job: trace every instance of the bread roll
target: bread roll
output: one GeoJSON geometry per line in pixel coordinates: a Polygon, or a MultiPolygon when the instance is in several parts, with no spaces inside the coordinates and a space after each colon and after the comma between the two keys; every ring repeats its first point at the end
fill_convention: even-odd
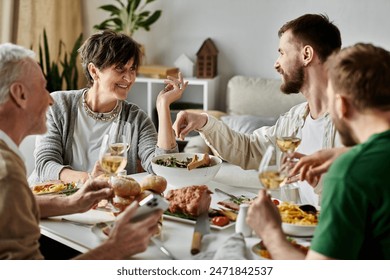
{"type": "Polygon", "coordinates": [[[130,196],[134,197],[138,195],[141,191],[141,189],[140,185],[136,180],[129,176],[119,176],[117,177],[113,177],[111,181],[112,186],[114,190],[114,192],[116,196],[125,197],[130,197],[130,196]]]}
{"type": "Polygon", "coordinates": [[[95,178],[99,180],[103,180],[109,182],[110,182],[110,178],[111,176],[107,174],[102,174],[98,176],[95,178]]]}
{"type": "Polygon", "coordinates": [[[167,186],[167,181],[164,177],[152,174],[148,174],[142,181],[141,184],[141,191],[149,190],[155,193],[160,194],[161,194],[166,190],[167,186]]]}
{"type": "Polygon", "coordinates": [[[143,190],[145,191],[141,191],[141,193],[135,197],[135,201],[136,199],[139,203],[141,201],[149,195],[153,193],[152,192],[148,190],[143,190]]]}
{"type": "Polygon", "coordinates": [[[135,199],[133,196],[124,197],[116,196],[113,199],[113,205],[120,210],[118,214],[124,211],[135,199]]]}

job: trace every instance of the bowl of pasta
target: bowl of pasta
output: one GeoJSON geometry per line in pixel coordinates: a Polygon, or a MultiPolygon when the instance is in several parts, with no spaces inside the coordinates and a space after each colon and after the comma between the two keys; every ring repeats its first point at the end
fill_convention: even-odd
{"type": "Polygon", "coordinates": [[[201,185],[206,183],[213,179],[221,167],[222,161],[220,158],[211,155],[199,153],[174,153],[170,154],[166,154],[157,156],[153,158],[151,163],[154,174],[164,177],[167,180],[168,184],[174,187],[180,187],[192,185],[201,185]]]}
{"type": "Polygon", "coordinates": [[[313,236],[316,227],[318,223],[318,216],[319,212],[315,213],[309,213],[302,210],[299,205],[285,202],[282,202],[277,206],[281,216],[282,222],[282,228],[286,235],[293,236],[297,236],[304,237],[313,236]]]}

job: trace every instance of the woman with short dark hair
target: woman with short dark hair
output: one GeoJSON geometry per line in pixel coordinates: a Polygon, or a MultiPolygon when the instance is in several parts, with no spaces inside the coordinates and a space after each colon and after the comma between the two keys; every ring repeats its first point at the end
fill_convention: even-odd
{"type": "Polygon", "coordinates": [[[128,152],[126,170],[129,175],[137,172],[137,163],[140,162],[144,170],[151,172],[151,161],[152,157],[159,154],[177,152],[178,150],[173,131],[169,111],[169,105],[180,97],[187,85],[179,73],[179,78],[170,77],[165,81],[168,85],[166,91],[162,90],[157,99],[157,110],[159,115],[164,115],[164,118],[159,118],[159,135],[152,121],[137,105],[130,103],[126,100],[128,94],[135,81],[137,69],[140,63],[141,55],[139,44],[127,35],[107,30],[92,35],[84,43],[79,50],[81,57],[83,69],[87,78],[87,87],[80,90],[58,91],[51,94],[55,102],[48,112],[47,117],[48,132],[38,138],[35,153],[36,168],[29,179],[30,183],[59,179],[66,182],[85,181],[91,172],[95,177],[102,172],[98,162],[98,156],[103,136],[108,133],[113,123],[120,121],[131,128],[131,137],[130,148],[128,152]]]}

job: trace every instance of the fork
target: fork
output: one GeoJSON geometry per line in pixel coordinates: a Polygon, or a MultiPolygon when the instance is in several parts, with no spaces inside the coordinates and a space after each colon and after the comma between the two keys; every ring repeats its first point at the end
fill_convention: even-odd
{"type": "Polygon", "coordinates": [[[85,227],[90,228],[93,226],[93,225],[85,223],[74,221],[69,220],[65,218],[62,218],[61,221],[64,222],[70,223],[76,225],[85,227]]]}

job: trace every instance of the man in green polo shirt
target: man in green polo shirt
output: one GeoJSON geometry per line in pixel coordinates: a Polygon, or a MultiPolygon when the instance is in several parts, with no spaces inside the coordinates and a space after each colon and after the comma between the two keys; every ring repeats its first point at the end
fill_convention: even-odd
{"type": "Polygon", "coordinates": [[[287,241],[281,227],[281,217],[265,191],[261,190],[257,199],[249,209],[247,222],[261,238],[274,259],[390,259],[390,186],[388,182],[390,166],[390,53],[382,48],[367,44],[357,44],[332,55],[327,62],[329,79],[327,92],[329,105],[329,111],[345,146],[355,146],[334,161],[324,179],[324,186],[321,205],[321,214],[309,252],[306,256],[287,241]]]}

